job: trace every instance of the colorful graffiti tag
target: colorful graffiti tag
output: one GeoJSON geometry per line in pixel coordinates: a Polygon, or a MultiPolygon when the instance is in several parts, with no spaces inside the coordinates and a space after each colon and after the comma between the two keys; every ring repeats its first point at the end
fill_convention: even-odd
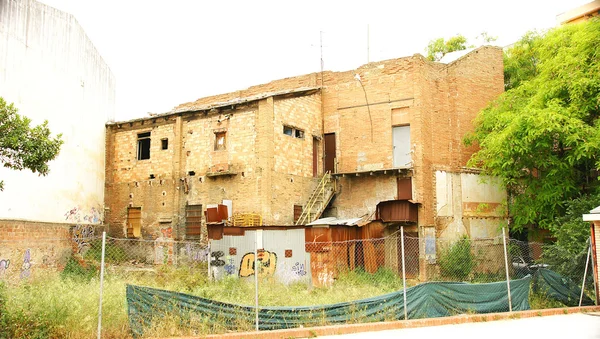
{"type": "Polygon", "coordinates": [[[296,262],[292,268],[292,272],[296,274],[297,276],[301,277],[306,275],[307,273],[305,269],[305,265],[298,262],[296,262]]]}
{"type": "Polygon", "coordinates": [[[90,245],[90,241],[94,235],[94,230],[93,226],[89,225],[77,225],[72,228],[72,240],[76,243],[75,253],[83,254],[89,249],[90,245]]]}
{"type": "MultiPolygon", "coordinates": [[[[272,276],[275,271],[277,263],[277,257],[276,253],[267,251],[259,251],[257,256],[258,268],[258,276],[272,276]]],[[[251,252],[244,255],[240,263],[239,276],[242,277],[247,277],[255,274],[255,256],[253,252],[251,252]]]]}
{"type": "Polygon", "coordinates": [[[187,259],[193,262],[207,262],[209,253],[207,248],[205,247],[201,247],[195,244],[187,243],[185,247],[185,254],[187,255],[187,259]]]}
{"type": "Polygon", "coordinates": [[[234,261],[234,258],[233,258],[229,256],[227,258],[227,263],[224,267],[225,273],[228,275],[233,275],[237,272],[237,268],[234,261]]]}
{"type": "Polygon", "coordinates": [[[89,211],[90,212],[82,211],[80,207],[76,206],[64,214],[66,221],[73,222],[86,222],[90,223],[97,224],[102,222],[101,215],[99,208],[91,207],[89,211]]]}
{"type": "Polygon", "coordinates": [[[31,254],[30,249],[27,249],[24,254],[23,264],[22,265],[20,277],[22,279],[27,279],[30,277],[31,273],[31,268],[32,264],[31,259],[31,254]]]}
{"type": "Polygon", "coordinates": [[[210,261],[211,266],[216,267],[221,267],[225,265],[225,261],[220,258],[224,257],[224,252],[222,251],[213,251],[211,254],[211,263],[210,261]]]}

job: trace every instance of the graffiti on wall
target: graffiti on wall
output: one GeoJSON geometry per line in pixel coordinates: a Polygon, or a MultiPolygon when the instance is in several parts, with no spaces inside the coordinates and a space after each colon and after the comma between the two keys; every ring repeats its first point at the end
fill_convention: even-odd
{"type": "Polygon", "coordinates": [[[27,279],[30,277],[31,273],[31,264],[32,266],[31,258],[31,254],[30,249],[27,249],[24,254],[23,264],[22,265],[20,277],[22,279],[27,279]]]}
{"type": "MultiPolygon", "coordinates": [[[[258,268],[258,276],[272,276],[275,271],[277,263],[277,257],[276,253],[267,251],[260,251],[257,256],[258,268]]],[[[244,255],[240,263],[239,274],[240,277],[247,277],[255,274],[255,256],[253,252],[251,252],[244,255]]]]}
{"type": "Polygon", "coordinates": [[[210,261],[211,266],[216,267],[221,267],[225,265],[225,261],[220,258],[224,257],[224,252],[222,251],[213,251],[211,254],[211,263],[210,261]]]}
{"type": "Polygon", "coordinates": [[[232,256],[227,256],[227,262],[224,266],[224,270],[227,275],[235,275],[237,271],[237,267],[236,267],[234,258],[230,257],[232,256]]]}
{"type": "Polygon", "coordinates": [[[162,237],[171,239],[172,238],[172,234],[173,232],[172,227],[167,227],[169,228],[161,228],[162,237]]]}
{"type": "Polygon", "coordinates": [[[174,251],[174,242],[172,238],[172,227],[160,229],[160,235],[155,241],[154,246],[155,256],[154,260],[155,264],[173,264],[175,260],[174,251]]]}
{"type": "Polygon", "coordinates": [[[298,276],[298,277],[302,277],[306,275],[307,273],[305,269],[305,265],[298,262],[296,262],[292,268],[292,272],[298,276]]]}
{"type": "Polygon", "coordinates": [[[93,226],[89,225],[77,225],[72,228],[72,240],[76,243],[76,248],[74,249],[75,253],[84,254],[90,247],[90,241],[94,234],[94,230],[93,226]]]}
{"type": "Polygon", "coordinates": [[[208,255],[209,253],[207,248],[206,247],[202,247],[195,244],[189,243],[188,242],[185,246],[184,252],[187,257],[187,259],[193,262],[207,262],[208,260],[208,255]]]}
{"type": "Polygon", "coordinates": [[[99,208],[91,207],[89,211],[83,211],[78,205],[64,214],[66,221],[79,223],[82,222],[86,222],[90,223],[97,224],[102,222],[101,216],[99,208]]]}
{"type": "Polygon", "coordinates": [[[10,264],[10,260],[8,259],[3,259],[1,260],[0,261],[0,278],[3,277],[7,269],[9,268],[10,264]]]}

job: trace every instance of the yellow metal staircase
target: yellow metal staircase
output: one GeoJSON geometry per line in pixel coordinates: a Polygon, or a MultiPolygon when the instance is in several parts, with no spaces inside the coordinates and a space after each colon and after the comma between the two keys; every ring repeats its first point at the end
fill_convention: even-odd
{"type": "Polygon", "coordinates": [[[305,225],[319,218],[335,194],[336,188],[336,183],[334,179],[333,180],[331,174],[328,170],[324,175],[315,189],[309,198],[309,200],[303,208],[302,212],[295,224],[298,225],[305,225]]]}

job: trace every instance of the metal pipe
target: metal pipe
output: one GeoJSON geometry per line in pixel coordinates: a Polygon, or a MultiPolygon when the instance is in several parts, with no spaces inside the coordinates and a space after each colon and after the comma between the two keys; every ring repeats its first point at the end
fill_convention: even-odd
{"type": "Polygon", "coordinates": [[[403,226],[399,226],[401,227],[401,246],[402,268],[403,288],[403,292],[404,312],[405,320],[408,320],[407,313],[407,306],[406,285],[405,264],[404,238],[404,235],[403,226]]]}
{"type": "Polygon", "coordinates": [[[504,252],[505,265],[506,277],[507,289],[509,308],[509,312],[512,312],[512,304],[510,286],[510,281],[508,264],[507,253],[506,238],[505,233],[505,229],[503,226],[502,231],[503,244],[504,252]]]}
{"type": "Polygon", "coordinates": [[[581,292],[580,296],[579,305],[581,307],[584,291],[588,265],[589,263],[591,252],[591,242],[590,240],[590,245],[588,248],[588,252],[586,258],[586,263],[584,271],[583,279],[581,288],[581,292]]]}
{"type": "Polygon", "coordinates": [[[99,304],[98,319],[97,338],[101,339],[102,317],[102,313],[103,291],[104,272],[105,258],[105,250],[106,236],[106,232],[103,230],[102,239],[101,263],[100,278],[99,304]]]}
{"type": "Polygon", "coordinates": [[[255,232],[255,242],[254,261],[254,265],[255,287],[255,328],[257,332],[259,329],[259,311],[258,306],[259,308],[258,299],[258,276],[259,272],[258,261],[258,228],[255,232]]]}

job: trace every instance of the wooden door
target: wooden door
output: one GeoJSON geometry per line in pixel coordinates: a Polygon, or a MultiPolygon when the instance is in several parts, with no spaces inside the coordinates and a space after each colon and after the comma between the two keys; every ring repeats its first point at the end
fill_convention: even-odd
{"type": "Polygon", "coordinates": [[[410,145],[410,126],[394,126],[393,129],[393,167],[404,167],[409,166],[411,162],[410,145]]]}
{"type": "Polygon", "coordinates": [[[325,172],[330,171],[331,173],[335,173],[336,151],[336,138],[335,133],[329,133],[324,135],[325,147],[325,153],[324,170],[325,172]]]}
{"type": "Polygon", "coordinates": [[[313,177],[317,177],[318,175],[318,140],[315,138],[313,138],[313,163],[312,161],[313,167],[313,177]]]}
{"type": "Polygon", "coordinates": [[[128,207],[127,226],[127,238],[139,238],[141,235],[141,207],[128,207]]]}

